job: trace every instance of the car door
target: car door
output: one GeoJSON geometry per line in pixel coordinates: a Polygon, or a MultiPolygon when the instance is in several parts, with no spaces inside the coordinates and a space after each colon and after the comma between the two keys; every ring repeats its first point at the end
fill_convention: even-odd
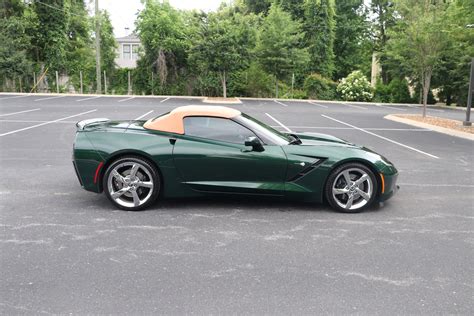
{"type": "Polygon", "coordinates": [[[287,166],[286,155],[280,146],[263,146],[263,150],[253,152],[252,148],[244,145],[245,139],[251,136],[257,137],[252,131],[232,120],[218,117],[186,117],[183,121],[186,134],[178,136],[173,148],[173,158],[175,165],[185,182],[195,190],[212,192],[282,195],[284,191],[284,180],[287,166]]]}

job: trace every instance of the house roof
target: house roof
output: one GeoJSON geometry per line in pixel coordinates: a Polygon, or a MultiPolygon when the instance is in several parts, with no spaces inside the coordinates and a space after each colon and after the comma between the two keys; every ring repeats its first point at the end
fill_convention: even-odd
{"type": "Polygon", "coordinates": [[[143,126],[148,129],[173,133],[184,134],[183,118],[191,116],[207,116],[225,118],[232,118],[241,114],[241,112],[231,108],[220,106],[202,106],[191,105],[187,106],[183,106],[176,108],[167,114],[148,120],[143,126]]]}
{"type": "Polygon", "coordinates": [[[140,43],[140,39],[138,37],[135,33],[132,33],[128,35],[123,37],[116,38],[117,42],[123,43],[124,42],[140,43]]]}

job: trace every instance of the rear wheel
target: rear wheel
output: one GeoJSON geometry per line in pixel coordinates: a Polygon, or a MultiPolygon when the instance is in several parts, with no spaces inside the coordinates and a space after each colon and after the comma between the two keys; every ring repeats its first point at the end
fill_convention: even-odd
{"type": "Polygon", "coordinates": [[[132,211],[136,211],[144,209],[153,203],[158,197],[160,190],[160,177],[157,169],[153,164],[140,157],[129,156],[120,158],[112,163],[107,169],[103,178],[103,187],[106,195],[114,205],[122,209],[132,211]]]}
{"type": "Polygon", "coordinates": [[[325,195],[330,205],[338,211],[352,213],[360,212],[370,206],[374,201],[378,191],[378,186],[376,178],[373,172],[367,166],[357,163],[347,163],[335,169],[328,178],[325,189],[325,195]]]}

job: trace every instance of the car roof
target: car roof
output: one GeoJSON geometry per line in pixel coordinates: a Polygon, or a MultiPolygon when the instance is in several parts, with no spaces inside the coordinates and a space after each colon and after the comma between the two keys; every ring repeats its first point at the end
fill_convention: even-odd
{"type": "Polygon", "coordinates": [[[180,134],[184,134],[183,118],[193,116],[203,116],[225,118],[232,118],[241,115],[240,111],[230,108],[222,106],[208,106],[191,105],[187,106],[178,107],[166,114],[147,121],[143,126],[147,129],[161,131],[180,134]]]}

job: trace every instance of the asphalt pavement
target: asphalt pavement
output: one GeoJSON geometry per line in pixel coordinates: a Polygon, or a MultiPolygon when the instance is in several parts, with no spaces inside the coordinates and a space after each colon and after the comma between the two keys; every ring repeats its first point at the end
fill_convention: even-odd
{"type": "MultiPolygon", "coordinates": [[[[2,94],[0,98],[0,227],[0,314],[297,314],[465,314],[474,315],[474,201],[473,142],[384,119],[387,114],[422,113],[419,107],[351,103],[259,100],[243,100],[242,104],[229,105],[282,130],[327,133],[370,148],[389,158],[399,169],[400,192],[384,205],[359,214],[343,214],[335,212],[327,206],[277,200],[240,198],[163,200],[143,212],[126,212],[115,209],[104,196],[82,190],[74,173],[71,156],[76,121],[97,117],[116,119],[148,119],[181,105],[202,104],[202,99],[163,97],[121,97],[12,95],[2,94]]],[[[462,120],[465,112],[430,106],[427,114],[462,120]]]]}

